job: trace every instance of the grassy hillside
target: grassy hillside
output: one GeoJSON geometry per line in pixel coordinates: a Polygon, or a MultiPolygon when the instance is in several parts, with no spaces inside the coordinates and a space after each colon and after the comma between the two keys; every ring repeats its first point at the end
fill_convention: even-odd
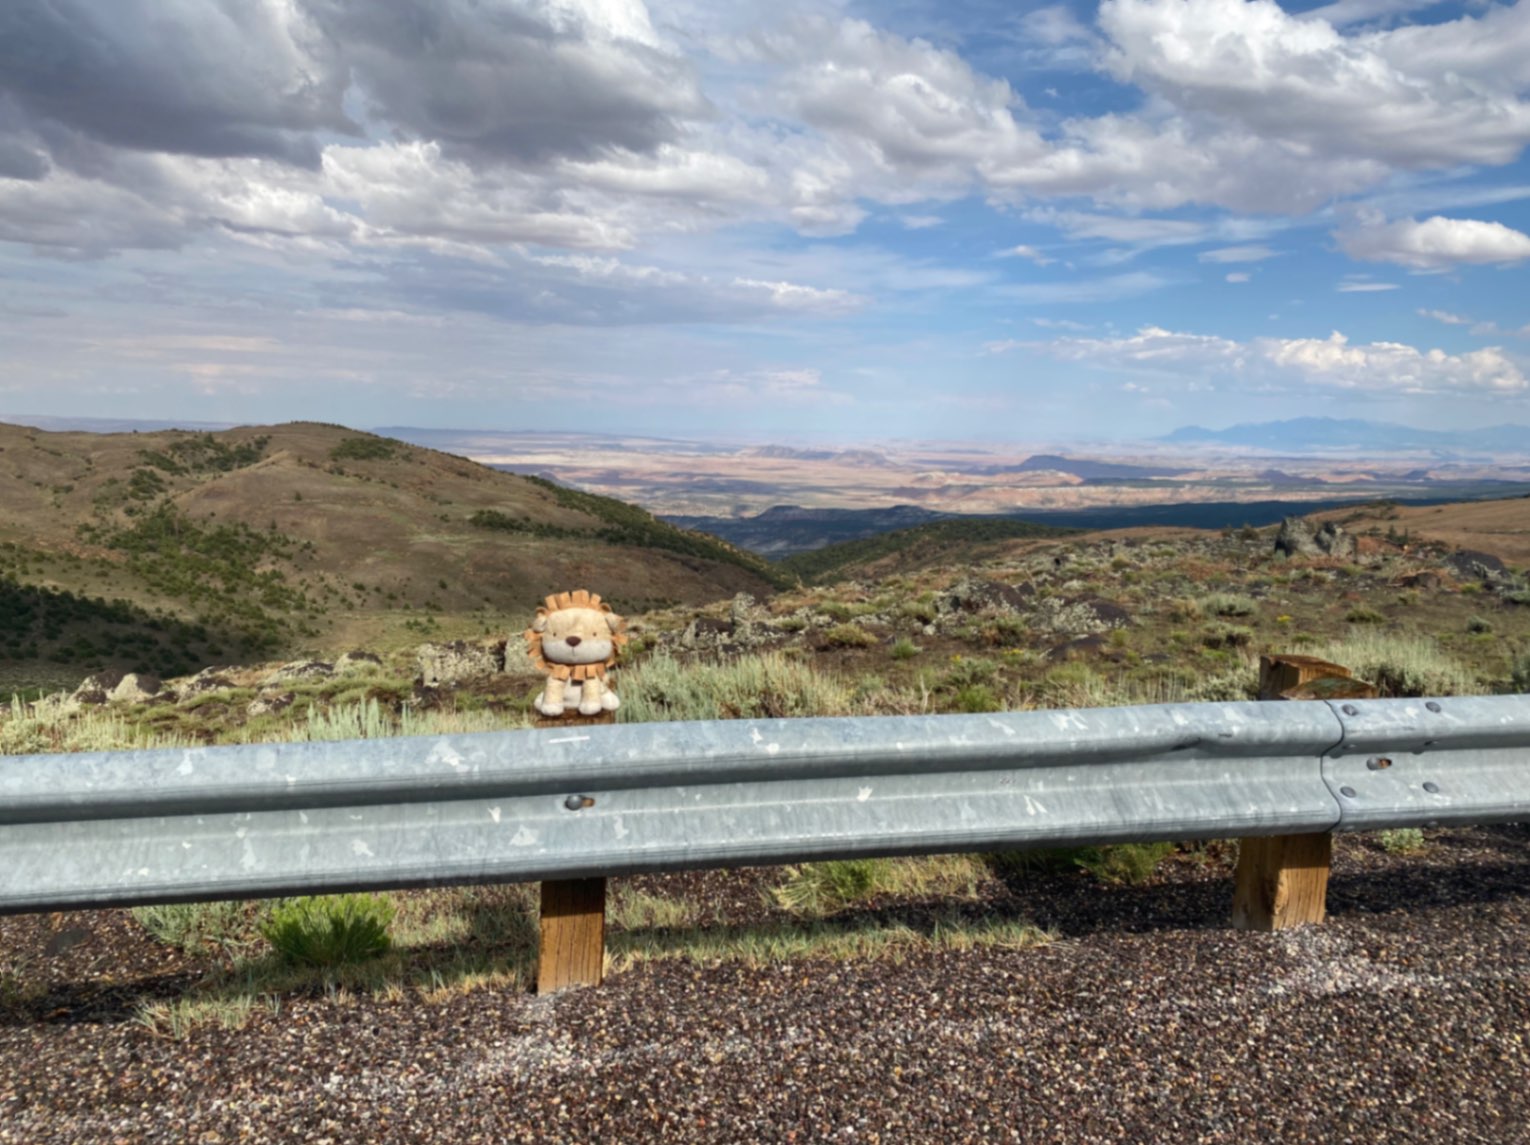
{"type": "Polygon", "coordinates": [[[873,571],[883,575],[946,563],[954,565],[967,564],[986,555],[993,547],[1007,541],[1062,536],[1075,531],[1013,519],[983,518],[944,520],[833,545],[787,557],[775,566],[807,583],[828,582],[873,571]]]}
{"type": "Polygon", "coordinates": [[[517,627],[546,592],[586,586],[628,611],[703,602],[743,592],[766,593],[778,576],[760,559],[709,537],[675,528],[632,506],[487,468],[461,458],[336,426],[295,423],[208,433],[59,434],[0,424],[0,672],[11,685],[104,666],[175,673],[209,661],[259,658],[363,643],[385,647],[421,637],[466,635],[517,627]]]}

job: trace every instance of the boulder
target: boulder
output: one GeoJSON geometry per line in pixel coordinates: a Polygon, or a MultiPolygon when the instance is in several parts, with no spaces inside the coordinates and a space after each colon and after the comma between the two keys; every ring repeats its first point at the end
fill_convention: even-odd
{"type": "Polygon", "coordinates": [[[1039,600],[1032,618],[1037,632],[1075,637],[1095,634],[1122,627],[1130,623],[1130,615],[1124,608],[1111,602],[1092,598],[1074,599],[1059,597],[1046,597],[1039,600]]]}
{"type": "Polygon", "coordinates": [[[286,682],[327,678],[334,675],[334,668],[331,663],[314,660],[300,660],[286,663],[275,670],[261,681],[261,687],[267,687],[286,682]]]}
{"type": "Polygon", "coordinates": [[[289,691],[285,692],[274,692],[264,692],[248,703],[246,711],[249,716],[253,717],[281,712],[291,706],[295,700],[295,694],[289,691]]]}
{"type": "Polygon", "coordinates": [[[1508,569],[1498,557],[1484,552],[1463,549],[1457,551],[1446,558],[1447,565],[1463,578],[1477,579],[1486,583],[1508,578],[1508,569]]]}
{"type": "Polygon", "coordinates": [[[163,687],[158,677],[148,673],[126,673],[109,694],[109,699],[114,702],[142,703],[157,697],[163,697],[163,687]]]}
{"type": "Polygon", "coordinates": [[[200,671],[182,686],[179,693],[179,701],[184,702],[204,693],[235,686],[233,680],[224,674],[220,668],[208,667],[200,671]]]}
{"type": "Polygon", "coordinates": [[[421,644],[416,653],[420,680],[427,689],[489,678],[503,671],[505,660],[503,642],[492,645],[465,641],[421,644]]]}
{"type": "Polygon", "coordinates": [[[939,613],[994,611],[1020,612],[1029,607],[1036,590],[1029,584],[1013,586],[997,581],[963,578],[937,597],[935,603],[939,613]]]}
{"type": "Polygon", "coordinates": [[[1310,557],[1329,556],[1342,559],[1354,557],[1357,550],[1355,538],[1331,520],[1315,530],[1306,519],[1288,516],[1282,522],[1274,542],[1274,552],[1287,557],[1300,556],[1310,557]]]}

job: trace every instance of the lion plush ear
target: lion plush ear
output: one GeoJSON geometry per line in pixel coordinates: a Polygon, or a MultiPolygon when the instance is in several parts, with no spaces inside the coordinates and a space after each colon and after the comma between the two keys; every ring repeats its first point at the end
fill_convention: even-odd
{"type": "Polygon", "coordinates": [[[537,615],[531,626],[531,631],[538,633],[545,633],[548,622],[548,610],[544,607],[537,608],[537,615]]]}

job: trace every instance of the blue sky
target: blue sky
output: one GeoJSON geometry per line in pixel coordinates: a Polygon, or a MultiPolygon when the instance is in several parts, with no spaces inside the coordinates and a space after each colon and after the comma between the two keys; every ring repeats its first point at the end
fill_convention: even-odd
{"type": "Polygon", "coordinates": [[[1447,428],[1530,419],[1530,6],[1363,0],[1300,6],[1238,0],[1106,0],[1101,4],[751,2],[538,0],[8,0],[0,27],[0,410],[31,414],[612,431],[735,438],[1092,440],[1298,415],[1360,416],[1447,428]]]}

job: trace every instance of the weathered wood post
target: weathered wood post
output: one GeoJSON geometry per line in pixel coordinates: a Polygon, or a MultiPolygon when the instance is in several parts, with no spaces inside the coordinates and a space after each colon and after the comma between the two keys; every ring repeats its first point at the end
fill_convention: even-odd
{"type": "MultiPolygon", "coordinates": [[[[1238,929],[1270,931],[1323,922],[1326,912],[1326,895],[1332,852],[1332,833],[1241,838],[1233,904],[1233,926],[1238,929]]],[[[1373,685],[1352,678],[1348,668],[1310,656],[1264,655],[1260,662],[1260,699],[1267,701],[1314,699],[1373,698],[1378,693],[1373,685]]]]}
{"type": "MultiPolygon", "coordinates": [[[[549,677],[543,692],[534,700],[535,727],[565,729],[614,724],[618,700],[605,679],[626,639],[623,620],[596,594],[581,590],[549,595],[525,635],[533,663],[549,677]]],[[[544,881],[541,885],[537,993],[546,995],[568,986],[598,985],[603,981],[606,884],[604,877],[544,881]]],[[[579,810],[579,794],[570,793],[571,811],[579,810]]]]}
{"type": "MultiPolygon", "coordinates": [[[[603,982],[606,881],[603,877],[543,881],[540,890],[540,933],[537,994],[548,994],[568,986],[599,985],[603,982]]],[[[615,712],[602,712],[594,716],[539,717],[533,725],[539,728],[567,728],[615,723],[615,712]]]]}

